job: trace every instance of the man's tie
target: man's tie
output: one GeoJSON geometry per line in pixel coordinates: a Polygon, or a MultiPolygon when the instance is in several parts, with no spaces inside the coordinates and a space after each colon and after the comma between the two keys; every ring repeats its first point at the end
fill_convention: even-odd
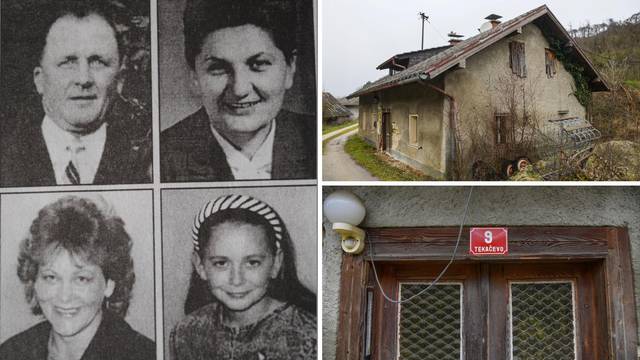
{"type": "Polygon", "coordinates": [[[65,173],[70,183],[70,184],[77,185],[81,184],[81,177],[77,167],[78,163],[77,155],[86,148],[81,144],[74,144],[66,148],[69,153],[70,151],[70,159],[65,169],[65,173]]]}
{"type": "Polygon", "coordinates": [[[65,173],[67,177],[71,184],[75,185],[79,185],[81,183],[80,176],[79,172],[78,171],[71,160],[70,160],[67,165],[65,169],[65,173]]]}

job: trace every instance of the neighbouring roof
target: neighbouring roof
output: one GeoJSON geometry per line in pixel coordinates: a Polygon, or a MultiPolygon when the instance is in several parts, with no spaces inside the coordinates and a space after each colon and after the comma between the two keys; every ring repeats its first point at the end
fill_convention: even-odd
{"type": "Polygon", "coordinates": [[[453,46],[451,45],[444,46],[438,47],[415,51],[407,52],[395,55],[390,58],[378,66],[376,69],[381,70],[381,69],[392,68],[392,67],[396,69],[401,68],[407,68],[417,64],[449,48],[453,46]]]}
{"type": "Polygon", "coordinates": [[[608,86],[602,77],[578,45],[570,36],[546,5],[542,5],[511,20],[506,21],[487,31],[478,34],[440,52],[400,72],[383,77],[373,82],[365,84],[362,88],[349,95],[350,98],[418,81],[421,77],[424,80],[433,79],[450,69],[462,63],[471,56],[481,51],[502,39],[520,30],[526,25],[532,23],[538,26],[546,37],[552,37],[564,42],[565,47],[571,47],[573,59],[584,67],[592,91],[608,91],[608,86]]]}
{"type": "Polygon", "coordinates": [[[322,115],[323,118],[344,117],[348,117],[352,115],[352,114],[349,110],[339,103],[337,99],[327,92],[323,92],[322,115]]]}
{"type": "Polygon", "coordinates": [[[344,97],[337,100],[341,103],[340,104],[346,107],[351,106],[355,106],[356,108],[359,104],[359,97],[349,98],[344,97]]]}

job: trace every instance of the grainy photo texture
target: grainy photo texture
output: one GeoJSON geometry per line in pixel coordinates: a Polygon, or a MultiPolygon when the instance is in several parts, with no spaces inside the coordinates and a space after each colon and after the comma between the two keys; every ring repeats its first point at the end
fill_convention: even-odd
{"type": "Polygon", "coordinates": [[[151,182],[151,93],[149,11],[149,0],[2,0],[0,76],[0,186],[9,187],[92,184],[117,184],[151,182]]]}
{"type": "Polygon", "coordinates": [[[315,47],[313,2],[309,0],[193,0],[179,1],[159,0],[159,45],[161,136],[161,177],[164,182],[248,180],[263,179],[311,179],[316,177],[316,118],[315,47]]]}
{"type": "Polygon", "coordinates": [[[2,304],[0,302],[0,359],[8,360],[110,359],[114,360],[155,359],[154,330],[154,283],[151,191],[60,194],[35,194],[1,195],[2,242],[1,253],[2,304]]]}
{"type": "Polygon", "coordinates": [[[166,353],[174,360],[199,359],[312,359],[316,357],[316,285],[315,187],[282,188],[163,191],[163,257],[166,353]]]}

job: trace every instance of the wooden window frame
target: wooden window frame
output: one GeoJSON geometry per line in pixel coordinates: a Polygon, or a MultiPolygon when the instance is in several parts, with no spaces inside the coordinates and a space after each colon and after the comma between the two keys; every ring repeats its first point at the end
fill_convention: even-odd
{"type": "Polygon", "coordinates": [[[416,147],[418,146],[418,118],[419,118],[417,114],[410,114],[409,117],[409,127],[408,125],[409,133],[409,145],[416,147]],[[413,127],[412,124],[412,119],[413,121],[413,127]]]}
{"type": "Polygon", "coordinates": [[[366,113],[364,113],[362,117],[362,131],[366,133],[368,131],[369,125],[368,121],[368,117],[366,113]]]}
{"type": "Polygon", "coordinates": [[[527,76],[526,58],[525,43],[518,41],[510,41],[509,44],[509,52],[510,66],[512,73],[521,78],[526,78],[527,76]]]}
{"type": "MultiPolygon", "coordinates": [[[[466,227],[462,231],[461,245],[456,255],[456,261],[479,262],[494,262],[517,261],[521,262],[542,261],[573,262],[598,261],[602,264],[599,276],[602,283],[606,284],[604,291],[600,292],[601,302],[606,304],[606,308],[599,309],[608,321],[602,325],[608,337],[600,339],[612,359],[637,359],[637,327],[630,242],[627,229],[618,227],[541,227],[520,226],[509,228],[509,255],[477,258],[465,251],[470,228],[466,227]]],[[[367,247],[362,256],[343,255],[341,270],[339,316],[336,356],[338,360],[363,360],[366,293],[372,288],[370,259],[381,262],[432,261],[437,262],[448,261],[455,246],[459,227],[425,227],[419,228],[367,228],[367,247]],[[374,252],[370,251],[372,243],[374,252]]],[[[490,358],[486,352],[476,351],[466,358],[486,360],[490,358]]],[[[374,359],[384,359],[381,354],[374,354],[374,359]]],[[[382,282],[383,287],[393,286],[382,282]]]]}
{"type": "Polygon", "coordinates": [[[557,72],[557,63],[556,54],[551,49],[545,48],[545,71],[548,79],[554,78],[557,72]]]}

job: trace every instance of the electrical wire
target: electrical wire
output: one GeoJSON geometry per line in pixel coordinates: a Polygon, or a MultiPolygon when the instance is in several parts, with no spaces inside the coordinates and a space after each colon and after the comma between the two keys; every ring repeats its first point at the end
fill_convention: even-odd
{"type": "Polygon", "coordinates": [[[443,41],[447,42],[446,38],[442,35],[436,27],[427,19],[426,18],[427,23],[433,27],[433,28],[438,35],[440,36],[443,41]]]}
{"type": "Polygon", "coordinates": [[[399,304],[410,301],[416,297],[421,295],[427,291],[439,281],[442,276],[443,276],[454,260],[460,243],[463,228],[466,221],[470,201],[473,191],[473,186],[470,188],[463,214],[462,221],[459,227],[459,231],[455,247],[451,257],[449,261],[439,274],[426,288],[406,299],[402,300],[398,299],[398,300],[391,299],[384,291],[379,280],[375,265],[372,254],[373,243],[369,242],[369,254],[376,282],[379,289],[385,300],[395,304],[399,304]]]}

